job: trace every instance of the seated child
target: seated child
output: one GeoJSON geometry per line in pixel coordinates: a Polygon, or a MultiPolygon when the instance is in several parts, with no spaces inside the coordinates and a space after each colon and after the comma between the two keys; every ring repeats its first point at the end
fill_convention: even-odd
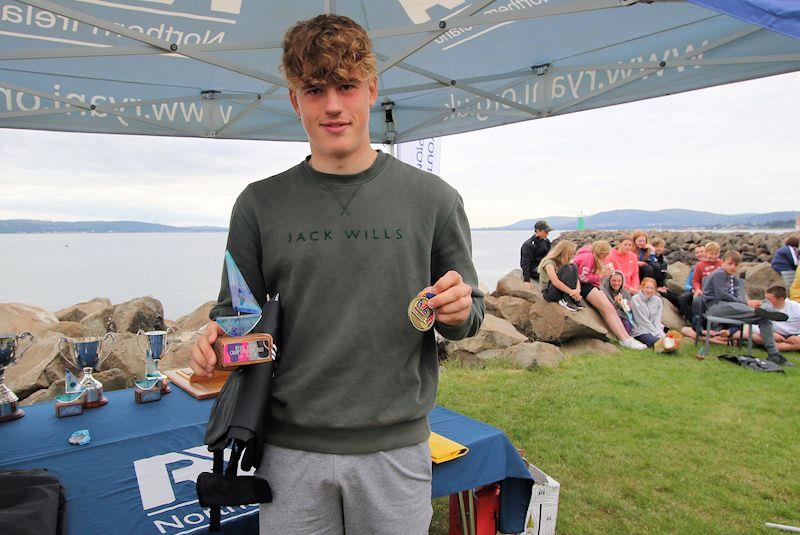
{"type": "Polygon", "coordinates": [[[662,320],[663,302],[657,291],[656,281],[649,277],[643,280],[641,284],[641,291],[632,297],[630,304],[634,320],[634,326],[631,334],[639,341],[650,347],[654,346],[656,342],[665,336],[662,320]]]}
{"type": "Polygon", "coordinates": [[[631,250],[634,248],[632,237],[624,236],[618,245],[616,249],[612,249],[608,255],[608,259],[613,265],[615,269],[623,273],[625,280],[625,288],[632,294],[639,292],[639,268],[636,254],[631,250]]]}
{"type": "Polygon", "coordinates": [[[695,266],[692,283],[692,292],[695,297],[703,293],[703,279],[721,267],[722,262],[719,257],[720,251],[720,247],[718,243],[713,241],[706,244],[705,249],[705,259],[695,266]]]}
{"type": "MultiPolygon", "coordinates": [[[[677,305],[682,317],[688,322],[692,322],[692,304],[694,293],[693,295],[692,289],[693,277],[696,265],[691,267],[683,288],[684,292],[678,297],[678,303],[677,305]]],[[[694,250],[695,256],[698,263],[705,260],[705,245],[697,245],[694,250]]]]}
{"type": "MultiPolygon", "coordinates": [[[[765,293],[766,300],[761,305],[761,309],[783,313],[789,317],[786,321],[776,321],[772,323],[774,337],[777,347],[780,351],[800,351],[800,304],[786,299],[786,291],[784,287],[775,285],[767,289],[765,293]]],[[[752,329],[752,336],[755,343],[763,345],[764,341],[758,326],[754,325],[752,329]]]]}
{"type": "Polygon", "coordinates": [[[594,286],[588,284],[582,285],[578,277],[578,268],[571,261],[577,249],[573,241],[566,240],[560,240],[553,246],[539,264],[537,268],[539,285],[545,300],[549,302],[556,302],[563,307],[572,312],[582,309],[580,301],[587,298],[594,286]]]}
{"type": "Polygon", "coordinates": [[[640,281],[647,277],[655,278],[656,271],[655,260],[655,256],[653,244],[649,243],[647,235],[643,230],[635,230],[631,236],[634,246],[633,251],[637,256],[638,272],[640,281]]]}
{"type": "Polygon", "coordinates": [[[767,310],[761,307],[762,302],[755,300],[747,300],[745,293],[744,280],[736,276],[736,272],[741,260],[741,255],[736,251],[728,251],[724,256],[721,267],[705,278],[702,293],[707,313],[711,315],[757,323],[764,346],[768,354],[768,360],[780,365],[792,365],[779,351],[776,346],[773,334],[772,321],[786,321],[789,317],[783,313],[767,310]]]}
{"type": "Polygon", "coordinates": [[[613,305],[627,332],[631,334],[632,328],[633,318],[630,307],[631,294],[624,287],[624,277],[621,271],[615,271],[610,275],[602,280],[600,288],[613,305]]]}

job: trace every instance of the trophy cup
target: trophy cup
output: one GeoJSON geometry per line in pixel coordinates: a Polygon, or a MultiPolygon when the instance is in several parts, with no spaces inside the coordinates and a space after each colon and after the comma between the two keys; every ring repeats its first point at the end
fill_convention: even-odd
{"type": "Polygon", "coordinates": [[[233,309],[237,312],[237,316],[222,316],[215,319],[226,335],[218,337],[213,346],[217,357],[217,367],[223,370],[229,370],[235,367],[266,362],[274,360],[275,352],[271,335],[259,333],[249,334],[262,318],[262,310],[256,301],[235,261],[228,250],[225,254],[226,269],[233,309]]]}
{"type": "Polygon", "coordinates": [[[10,421],[24,416],[24,411],[18,408],[17,404],[20,399],[5,384],[4,374],[7,367],[13,364],[31,347],[33,340],[33,336],[26,331],[21,334],[0,334],[0,422],[10,421]],[[24,349],[19,350],[19,341],[28,337],[28,342],[24,349]]]}
{"type": "Polygon", "coordinates": [[[137,402],[141,403],[159,400],[162,394],[168,394],[171,390],[168,377],[159,371],[158,364],[159,360],[170,350],[174,340],[174,334],[167,344],[167,337],[174,332],[171,328],[164,331],[138,331],[136,341],[139,348],[146,356],[145,376],[143,381],[136,381],[134,391],[137,402]],[[143,347],[140,342],[140,335],[147,336],[147,348],[143,347]],[[157,396],[154,392],[155,388],[159,391],[157,396]]]}
{"type": "MultiPolygon", "coordinates": [[[[83,408],[93,408],[105,405],[108,401],[103,394],[103,388],[102,383],[95,379],[92,375],[107,358],[111,352],[110,348],[101,358],[101,351],[105,341],[110,338],[113,343],[113,333],[108,333],[103,337],[67,338],[63,336],[59,341],[59,345],[66,343],[67,353],[62,350],[62,357],[70,364],[83,371],[83,376],[79,383],[81,390],[83,408]]],[[[67,391],[67,395],[75,395],[67,391]]]]}

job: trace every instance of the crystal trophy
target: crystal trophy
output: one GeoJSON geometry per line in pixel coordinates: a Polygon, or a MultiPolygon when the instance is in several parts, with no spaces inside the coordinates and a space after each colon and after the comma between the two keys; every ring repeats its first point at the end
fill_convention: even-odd
{"type": "Polygon", "coordinates": [[[217,358],[217,367],[224,370],[228,370],[235,367],[271,361],[275,358],[272,335],[260,333],[249,334],[262,318],[262,311],[234,260],[230,252],[226,250],[225,257],[225,262],[232,306],[237,315],[231,316],[222,316],[215,319],[225,333],[216,340],[213,347],[217,358]]]}
{"type": "Polygon", "coordinates": [[[160,359],[169,352],[174,341],[174,331],[168,328],[167,330],[151,331],[138,330],[136,338],[137,345],[144,354],[146,359],[144,380],[135,382],[134,391],[138,402],[155,401],[161,397],[151,393],[154,387],[153,379],[161,394],[168,394],[171,390],[168,377],[159,371],[158,364],[160,359]],[[141,336],[145,336],[147,340],[146,348],[141,345],[141,336]],[[146,391],[147,395],[141,396],[146,391]],[[141,398],[147,401],[139,401],[141,398]]]}
{"type": "Polygon", "coordinates": [[[34,338],[30,333],[26,332],[19,334],[0,334],[0,422],[14,420],[22,417],[26,413],[18,407],[19,397],[5,385],[5,381],[4,374],[7,367],[13,364],[31,347],[34,338]],[[24,349],[19,350],[19,341],[28,337],[28,341],[24,349]]]}
{"type": "Polygon", "coordinates": [[[107,359],[111,352],[110,348],[101,356],[104,343],[110,339],[113,343],[113,336],[110,332],[103,337],[61,338],[58,345],[63,345],[61,354],[66,361],[77,369],[82,370],[83,375],[77,386],[73,386],[74,377],[67,376],[65,380],[65,395],[62,400],[56,399],[57,402],[74,403],[80,398],[83,408],[93,408],[105,405],[108,401],[103,394],[103,384],[93,377],[93,373],[98,370],[100,365],[107,359]],[[65,353],[63,346],[67,347],[65,353]]]}

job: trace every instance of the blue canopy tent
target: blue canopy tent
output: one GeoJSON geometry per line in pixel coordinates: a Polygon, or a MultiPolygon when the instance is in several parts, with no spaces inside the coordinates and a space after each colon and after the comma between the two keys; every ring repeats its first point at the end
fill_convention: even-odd
{"type": "Polygon", "coordinates": [[[452,134],[627,102],[797,70],[800,66],[800,2],[789,0],[721,0],[661,1],[611,0],[409,0],[362,1],[188,0],[10,0],[0,3],[0,127],[107,133],[185,136],[237,139],[306,140],[300,124],[288,103],[286,85],[279,71],[281,35],[290,24],[326,10],[348,15],[369,29],[379,61],[379,98],[370,123],[372,142],[392,143],[452,134]]]}

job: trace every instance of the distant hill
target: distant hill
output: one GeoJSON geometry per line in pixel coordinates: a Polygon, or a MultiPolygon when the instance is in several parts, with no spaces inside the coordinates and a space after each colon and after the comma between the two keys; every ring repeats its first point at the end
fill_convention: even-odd
{"type": "MultiPolygon", "coordinates": [[[[632,210],[617,210],[599,213],[584,217],[586,229],[604,230],[629,229],[637,228],[648,229],[715,228],[794,228],[795,219],[800,212],[776,212],[761,214],[752,213],[732,215],[717,214],[708,212],[678,209],[669,209],[656,211],[632,210]]],[[[532,230],[537,219],[545,219],[556,230],[577,230],[577,217],[550,216],[532,219],[525,219],[509,225],[499,227],[479,228],[472,230],[532,230]]]]}
{"type": "Polygon", "coordinates": [[[135,221],[91,221],[67,222],[15,219],[10,220],[0,220],[0,234],[19,233],[163,233],[186,232],[226,232],[228,228],[208,226],[198,226],[182,227],[135,221]]]}

